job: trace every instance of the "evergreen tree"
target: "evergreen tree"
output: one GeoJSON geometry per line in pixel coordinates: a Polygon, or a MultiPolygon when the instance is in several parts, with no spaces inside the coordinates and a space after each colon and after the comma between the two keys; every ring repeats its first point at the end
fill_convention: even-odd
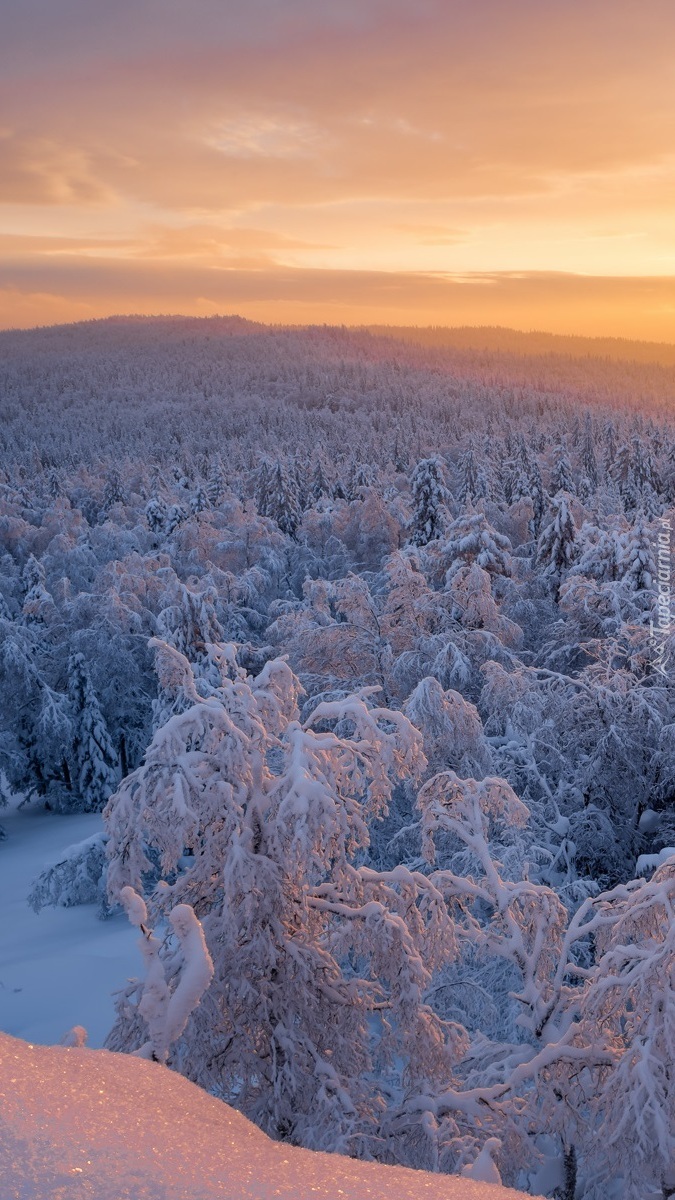
{"type": "Polygon", "coordinates": [[[621,576],[632,588],[635,592],[643,592],[655,594],[658,572],[655,550],[655,537],[644,520],[639,517],[625,540],[621,563],[621,576]]]}
{"type": "Polygon", "coordinates": [[[206,492],[209,503],[214,507],[218,506],[226,490],[225,476],[222,462],[220,455],[216,455],[212,460],[210,465],[206,487],[206,492]]]}
{"type": "Polygon", "coordinates": [[[437,457],[420,460],[414,470],[410,479],[413,505],[413,514],[411,524],[411,541],[418,546],[424,546],[441,536],[444,520],[444,507],[448,494],[443,482],[443,471],[441,460],[437,457]]]}
{"type": "Polygon", "coordinates": [[[262,516],[270,516],[270,500],[271,476],[270,468],[267,462],[263,460],[256,474],[255,483],[255,502],[258,513],[262,516]]]}
{"type": "Polygon", "coordinates": [[[551,481],[551,491],[554,496],[559,492],[563,492],[574,495],[575,489],[570,461],[564,448],[562,445],[558,445],[555,452],[555,458],[551,481]]]}
{"type": "Polygon", "coordinates": [[[206,489],[200,484],[197,489],[192,495],[190,501],[190,511],[195,515],[205,510],[208,506],[209,502],[206,489]]]}
{"type": "Polygon", "coordinates": [[[533,506],[532,536],[536,538],[539,534],[546,506],[547,498],[539,465],[536,457],[532,455],[528,468],[529,495],[533,506]]]}
{"type": "Polygon", "coordinates": [[[22,614],[26,624],[47,625],[53,621],[56,615],[54,600],[46,586],[46,575],[44,567],[39,560],[31,554],[23,571],[23,580],[26,591],[22,609],[22,614]]]}
{"type": "Polygon", "coordinates": [[[149,526],[153,533],[158,534],[162,534],[165,528],[167,513],[166,506],[162,499],[153,495],[148,502],[145,509],[145,515],[149,526]]]}
{"type": "Polygon", "coordinates": [[[553,582],[556,597],[558,596],[560,583],[564,574],[570,567],[575,559],[577,535],[576,526],[570,508],[571,496],[560,491],[553,499],[551,509],[548,515],[548,522],[541,533],[537,547],[537,563],[543,567],[545,576],[553,582]]]}
{"type": "Polygon", "coordinates": [[[590,415],[586,415],[584,427],[581,456],[581,466],[583,474],[589,485],[589,495],[595,492],[598,486],[598,471],[594,443],[592,424],[590,415]]]}
{"type": "Polygon", "coordinates": [[[165,530],[167,536],[170,536],[187,518],[187,513],[184,507],[179,504],[173,504],[168,510],[166,517],[165,530]]]}
{"type": "Polygon", "coordinates": [[[118,783],[118,759],[88,673],[84,657],[80,652],[70,657],[68,665],[68,694],[72,727],[72,740],[70,752],[71,772],[71,783],[77,794],[79,803],[85,811],[101,811],[118,783]]]}
{"type": "Polygon", "coordinates": [[[281,531],[294,539],[301,519],[301,510],[295,483],[278,459],[272,472],[269,484],[267,508],[267,515],[275,520],[281,531]]]}
{"type": "Polygon", "coordinates": [[[330,495],[330,488],[324,472],[324,467],[320,456],[316,461],[312,478],[310,493],[312,499],[315,503],[325,496],[330,495]]]}

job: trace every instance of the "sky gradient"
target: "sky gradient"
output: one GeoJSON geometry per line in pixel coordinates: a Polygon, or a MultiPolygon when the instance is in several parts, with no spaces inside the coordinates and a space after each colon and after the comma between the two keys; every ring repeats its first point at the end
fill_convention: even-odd
{"type": "Polygon", "coordinates": [[[124,313],[237,313],[277,322],[484,324],[675,341],[675,4],[665,0],[381,0],[182,0],[0,0],[0,326],[26,326],[124,313]]]}

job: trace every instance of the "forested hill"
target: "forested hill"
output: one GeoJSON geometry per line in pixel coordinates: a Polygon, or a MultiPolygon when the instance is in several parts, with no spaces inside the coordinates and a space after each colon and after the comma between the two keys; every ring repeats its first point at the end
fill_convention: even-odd
{"type": "MultiPolygon", "coordinates": [[[[45,872],[31,893],[35,907],[101,898],[107,860],[111,902],[134,886],[159,922],[171,897],[196,908],[213,961],[213,981],[171,1050],[176,1067],[244,1112],[276,1139],[455,1174],[478,1163],[509,1184],[585,1200],[665,1194],[675,1156],[672,1092],[675,1010],[662,981],[675,975],[675,634],[670,593],[675,492],[675,366],[583,356],[518,354],[496,347],[423,346],[362,330],[265,328],[233,318],[175,318],[111,320],[0,336],[0,802],[26,797],[55,811],[106,811],[105,828],[45,872]]],[[[110,1047],[134,1051],[148,1042],[139,990],[133,982],[121,994],[110,1047]]],[[[156,941],[174,997],[182,984],[180,953],[156,941]]]]}
{"type": "Polygon", "coordinates": [[[418,327],[414,326],[383,326],[373,325],[368,327],[373,334],[420,345],[484,351],[521,356],[563,356],[571,358],[597,358],[627,362],[658,363],[667,366],[675,366],[675,344],[626,339],[628,338],[553,334],[541,331],[526,332],[497,326],[467,326],[450,328],[439,326],[418,327]]]}
{"type": "Polygon", "coordinates": [[[114,440],[117,454],[170,457],[180,449],[207,454],[223,438],[237,458],[255,426],[257,451],[271,454],[320,439],[333,459],[344,453],[351,438],[356,455],[379,464],[388,444],[376,434],[396,428],[414,453],[451,446],[472,432],[488,433],[495,419],[540,419],[545,413],[567,422],[571,410],[579,420],[586,409],[603,418],[620,406],[656,419],[672,417],[675,392],[675,366],[637,361],[643,344],[635,343],[636,360],[616,362],[563,352],[540,357],[538,336],[514,335],[514,346],[468,344],[462,335],[451,345],[423,345],[361,330],[319,326],[306,329],[260,326],[235,317],[207,318],[116,318],[44,329],[0,332],[0,448],[5,462],[23,460],[34,451],[56,465],[68,453],[83,461],[95,460],[100,446],[114,440]]]}

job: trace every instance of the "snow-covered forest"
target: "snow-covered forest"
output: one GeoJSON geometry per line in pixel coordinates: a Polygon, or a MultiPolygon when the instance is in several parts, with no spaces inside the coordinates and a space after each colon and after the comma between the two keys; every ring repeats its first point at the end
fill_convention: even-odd
{"type": "Polygon", "coordinates": [[[363,330],[269,328],[235,319],[138,318],[0,334],[0,804],[20,796],[59,812],[102,812],[100,831],[34,882],[33,907],[96,902],[102,919],[123,902],[144,943],[145,975],[121,991],[108,1047],[158,1058],[243,1112],[275,1139],[379,1162],[475,1177],[563,1200],[643,1200],[675,1194],[675,703],[670,576],[675,494],[675,366],[628,353],[606,356],[473,339],[424,345],[363,330]]]}

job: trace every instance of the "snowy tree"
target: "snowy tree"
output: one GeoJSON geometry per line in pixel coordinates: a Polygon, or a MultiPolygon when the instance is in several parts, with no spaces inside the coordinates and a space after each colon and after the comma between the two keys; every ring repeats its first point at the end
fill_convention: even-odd
{"type": "Polygon", "coordinates": [[[100,917],[106,917],[109,913],[106,897],[106,839],[104,834],[98,833],[84,841],[69,847],[58,862],[46,868],[33,882],[27,900],[36,913],[46,906],[70,907],[87,904],[98,904],[100,917]]]}
{"type": "Polygon", "coordinates": [[[447,570],[446,583],[465,565],[476,565],[492,577],[501,575],[510,576],[512,572],[511,544],[508,538],[494,529],[482,512],[473,512],[463,514],[451,523],[447,530],[447,538],[438,549],[438,557],[447,570]]]}
{"type": "Polygon", "coordinates": [[[324,497],[330,495],[330,487],[325,475],[324,467],[321,458],[317,458],[311,482],[310,493],[312,499],[315,503],[324,497]]]}
{"type": "Polygon", "coordinates": [[[23,578],[26,590],[22,609],[24,620],[29,624],[49,624],[56,619],[56,610],[53,598],[46,587],[46,578],[44,566],[31,554],[24,569],[23,578]]]}
{"type": "Polygon", "coordinates": [[[533,509],[532,536],[538,537],[548,498],[544,486],[540,468],[537,459],[533,456],[528,465],[529,496],[531,500],[533,509]]]}
{"type": "Polygon", "coordinates": [[[192,495],[190,499],[190,510],[192,514],[198,514],[204,511],[208,507],[209,502],[206,488],[201,483],[192,495]]]}
{"type": "Polygon", "coordinates": [[[151,497],[146,506],[145,511],[145,515],[149,526],[153,533],[160,534],[164,532],[167,516],[166,504],[159,497],[151,497]]]}
{"type": "Polygon", "coordinates": [[[640,1200],[649,1184],[656,1194],[669,1195],[674,1183],[675,1144],[674,1085],[669,1068],[675,1054],[675,1002],[672,983],[675,976],[675,923],[672,916],[675,897],[675,863],[671,859],[656,872],[649,883],[619,888],[599,905],[601,916],[596,934],[599,959],[583,1002],[583,1021],[591,1033],[601,1028],[615,1055],[615,1063],[591,1101],[592,1120],[598,1132],[588,1150],[592,1161],[598,1162],[605,1189],[616,1177],[622,1178],[625,1200],[640,1200]]]}
{"type": "Polygon", "coordinates": [[[461,465],[462,477],[458,498],[463,506],[472,505],[479,499],[484,498],[488,493],[488,486],[486,477],[482,466],[476,459],[474,447],[470,444],[465,454],[461,465]]]}
{"type": "Polygon", "coordinates": [[[644,520],[638,519],[625,539],[620,568],[621,576],[634,592],[654,593],[658,575],[658,569],[656,561],[656,538],[644,520]]]}
{"type": "Polygon", "coordinates": [[[222,461],[219,455],[215,455],[210,464],[206,486],[206,493],[209,503],[214,507],[218,506],[226,491],[226,482],[225,473],[222,461]]]}
{"type": "Polygon", "coordinates": [[[454,690],[444,691],[440,683],[434,677],[427,677],[420,682],[405,703],[404,710],[411,722],[423,735],[424,751],[432,771],[436,772],[451,767],[461,776],[482,777],[491,770],[491,754],[477,709],[454,690]]]}
{"type": "Polygon", "coordinates": [[[583,473],[589,484],[590,493],[594,492],[598,486],[598,472],[597,461],[595,451],[593,431],[590,414],[587,414],[585,420],[581,454],[581,465],[583,473]]]}
{"type": "Polygon", "coordinates": [[[117,785],[118,779],[118,764],[117,755],[92,685],[83,655],[79,653],[71,656],[68,665],[68,694],[72,727],[72,738],[69,756],[71,768],[71,782],[77,797],[77,803],[86,811],[98,811],[102,809],[117,785]]]}
{"type": "Polygon", "coordinates": [[[411,541],[418,546],[424,546],[441,536],[444,520],[443,513],[448,494],[443,482],[443,469],[441,460],[437,457],[421,460],[413,470],[410,481],[412,495],[413,513],[411,525],[411,541]]]}
{"type": "Polygon", "coordinates": [[[553,585],[557,597],[559,593],[560,582],[565,571],[572,566],[576,553],[577,530],[570,507],[570,496],[560,491],[554,498],[537,546],[537,562],[542,566],[544,575],[553,585]]]}
{"type": "Polygon", "coordinates": [[[555,459],[551,479],[551,485],[550,490],[553,495],[562,492],[569,494],[573,494],[575,490],[570,461],[564,448],[560,445],[556,448],[555,455],[555,459]]]}
{"type": "MultiPolygon", "coordinates": [[[[448,1078],[462,1035],[439,1020],[423,1002],[433,964],[451,951],[452,933],[440,896],[426,878],[400,868],[383,874],[358,866],[356,855],[368,845],[367,819],[385,811],[394,781],[418,772],[424,764],[419,736],[401,713],[370,707],[364,695],[318,706],[303,726],[297,719],[298,682],[283,661],[269,662],[257,678],[240,678],[173,718],[156,734],[143,766],[124,782],[104,814],[110,838],[109,886],[116,897],[126,885],[141,889],[151,850],[159,854],[166,880],[150,897],[150,908],[162,913],[177,902],[193,904],[201,919],[215,970],[214,980],[175,1048],[174,1063],[202,1084],[216,1088],[274,1134],[326,1149],[373,1145],[396,1079],[398,1097],[405,1095],[404,1077],[416,1089],[448,1078]],[[376,1060],[387,1064],[385,1090],[373,1069],[376,1060]]],[[[139,994],[132,988],[122,999],[110,1046],[131,1050],[142,1036],[139,994]]]]}
{"type": "Polygon", "coordinates": [[[271,473],[269,480],[266,508],[266,514],[275,520],[281,531],[291,537],[295,536],[301,517],[301,508],[297,490],[297,484],[278,460],[271,473]]]}
{"type": "Polygon", "coordinates": [[[169,507],[166,515],[165,526],[165,532],[168,537],[176,531],[183,523],[187,518],[187,512],[183,505],[176,503],[169,507]]]}

